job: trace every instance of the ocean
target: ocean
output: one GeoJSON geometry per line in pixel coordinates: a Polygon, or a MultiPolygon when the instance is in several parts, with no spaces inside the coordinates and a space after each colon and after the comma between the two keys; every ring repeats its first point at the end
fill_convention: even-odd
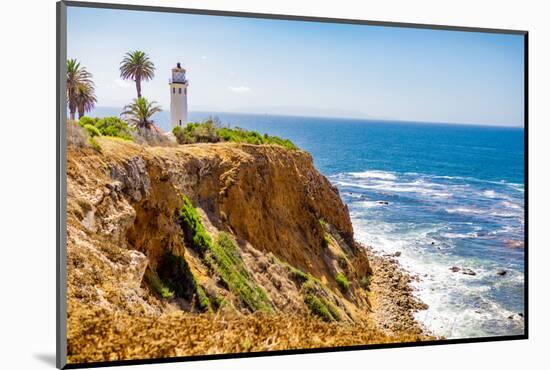
{"type": "MultiPolygon", "coordinates": [[[[433,334],[450,338],[466,338],[524,334],[524,284],[524,129],[499,127],[348,119],[200,112],[190,112],[190,120],[200,121],[210,116],[218,116],[224,123],[291,139],[295,144],[312,154],[316,167],[337,187],[344,202],[348,205],[357,240],[383,253],[402,253],[397,258],[403,267],[420,278],[414,285],[416,295],[430,307],[418,313],[416,318],[433,334]],[[462,274],[465,269],[471,269],[476,275],[462,274]],[[453,272],[451,267],[459,267],[461,271],[453,272]],[[506,271],[503,277],[496,273],[506,271]]],[[[158,125],[168,129],[168,112],[163,112],[156,117],[158,125]]],[[[119,114],[115,109],[100,108],[91,115],[119,114]]]]}

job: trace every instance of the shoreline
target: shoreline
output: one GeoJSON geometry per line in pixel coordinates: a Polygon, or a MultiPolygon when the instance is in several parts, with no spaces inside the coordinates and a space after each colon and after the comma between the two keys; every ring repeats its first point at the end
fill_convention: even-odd
{"type": "Polygon", "coordinates": [[[420,277],[407,272],[394,257],[399,255],[385,254],[375,251],[373,247],[359,243],[366,251],[373,271],[369,297],[373,312],[372,316],[373,322],[379,329],[392,336],[405,331],[434,339],[434,335],[415,318],[415,312],[428,309],[428,305],[414,295],[413,281],[418,281],[420,277]]]}

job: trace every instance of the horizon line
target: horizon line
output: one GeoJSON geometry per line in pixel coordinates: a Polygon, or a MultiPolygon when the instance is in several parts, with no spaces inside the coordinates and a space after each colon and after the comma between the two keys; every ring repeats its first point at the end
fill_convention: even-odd
{"type": "MultiPolygon", "coordinates": [[[[457,126],[467,126],[490,127],[525,129],[525,124],[510,124],[510,125],[495,123],[480,123],[460,122],[438,121],[424,121],[404,119],[392,118],[360,117],[342,116],[323,116],[311,115],[289,114],[277,114],[265,112],[248,112],[225,110],[194,110],[190,109],[189,112],[204,113],[238,114],[247,115],[254,115],[263,116],[265,115],[272,116],[306,118],[315,118],[328,120],[331,119],[335,119],[361,121],[369,121],[394,123],[412,123],[457,126]]],[[[100,108],[107,108],[122,109],[122,107],[112,106],[96,106],[93,110],[100,108]]],[[[161,110],[161,112],[169,112],[169,110],[161,110]]]]}

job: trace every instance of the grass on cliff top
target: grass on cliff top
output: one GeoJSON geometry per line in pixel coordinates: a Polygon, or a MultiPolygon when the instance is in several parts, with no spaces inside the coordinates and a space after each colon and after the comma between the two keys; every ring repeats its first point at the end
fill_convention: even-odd
{"type": "Polygon", "coordinates": [[[216,275],[220,277],[223,285],[240,299],[244,305],[253,312],[257,311],[272,312],[273,308],[265,292],[253,279],[246,267],[232,238],[226,233],[221,232],[215,242],[205,229],[199,215],[188,198],[184,197],[182,206],[179,213],[181,224],[192,246],[199,254],[205,264],[211,268],[216,275]]]}
{"type": "Polygon", "coordinates": [[[173,133],[179,144],[204,143],[230,142],[241,143],[245,143],[259,145],[277,145],[289,150],[296,150],[300,149],[289,140],[274,136],[244,129],[237,127],[231,128],[227,126],[223,126],[217,119],[212,118],[200,123],[194,122],[189,123],[184,127],[174,127],[173,133]]]}

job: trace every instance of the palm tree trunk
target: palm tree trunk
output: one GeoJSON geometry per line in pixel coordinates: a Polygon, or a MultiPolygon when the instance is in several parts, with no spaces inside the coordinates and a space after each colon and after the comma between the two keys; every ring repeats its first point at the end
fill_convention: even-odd
{"type": "Polygon", "coordinates": [[[74,97],[74,93],[72,93],[71,89],[68,89],[68,103],[70,115],[70,119],[73,120],[75,119],[75,108],[74,97]]]}
{"type": "Polygon", "coordinates": [[[135,80],[137,92],[137,97],[140,98],[141,96],[141,80],[139,79],[137,79],[135,80]]]}
{"type": "Polygon", "coordinates": [[[84,116],[84,107],[82,106],[83,107],[78,107],[78,115],[79,121],[81,117],[84,116]]]}

